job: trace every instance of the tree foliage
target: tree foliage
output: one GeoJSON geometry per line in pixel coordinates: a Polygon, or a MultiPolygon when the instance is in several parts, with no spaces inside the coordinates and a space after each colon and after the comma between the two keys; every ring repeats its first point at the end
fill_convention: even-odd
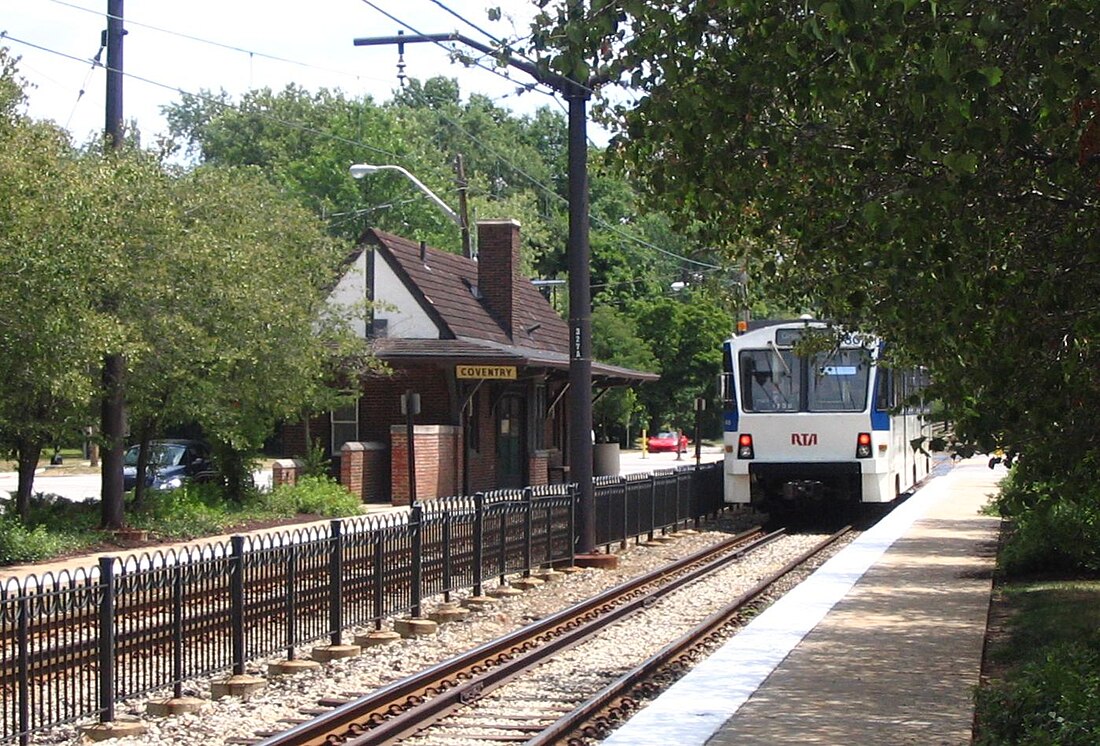
{"type": "Polygon", "coordinates": [[[716,244],[752,237],[760,269],[792,309],[811,308],[826,318],[887,336],[900,357],[927,364],[961,435],[987,448],[1002,444],[1025,451],[1025,468],[1056,473],[1100,447],[1092,416],[1100,403],[1098,368],[1098,187],[1100,183],[1100,45],[1095,34],[1100,9],[1085,0],[1052,3],[860,0],[765,3],[718,0],[683,2],[591,2],[586,18],[543,29],[543,39],[581,38],[580,49],[612,49],[606,71],[632,88],[636,102],[613,111],[622,128],[614,148],[657,208],[697,226],[716,244]]]}
{"type": "MultiPolygon", "coordinates": [[[[455,156],[463,156],[470,206],[470,219],[517,218],[522,226],[522,257],[526,275],[562,279],[566,276],[567,210],[567,130],[564,116],[546,106],[529,116],[516,116],[481,95],[462,96],[456,81],[438,76],[425,81],[411,80],[386,105],[322,90],[314,95],[292,87],[277,93],[265,90],[248,93],[236,107],[210,97],[188,98],[168,109],[178,151],[191,151],[206,165],[251,165],[329,221],[330,234],[353,240],[369,225],[458,252],[460,232],[401,175],[382,172],[354,183],[346,171],[353,160],[405,167],[452,207],[457,207],[455,156]],[[349,122],[370,123],[350,128],[349,122]]],[[[691,269],[714,270],[712,250],[702,249],[692,230],[677,230],[666,214],[646,209],[629,181],[594,149],[590,174],[592,225],[591,279],[595,309],[609,305],[608,324],[593,333],[596,359],[626,365],[618,354],[619,331],[634,325],[643,300],[668,293],[671,282],[688,280],[703,287],[691,269]]],[[[688,346],[716,351],[733,322],[719,330],[717,325],[694,326],[678,333],[682,336],[703,335],[688,346]]],[[[634,408],[623,393],[605,395],[599,415],[618,424],[634,408]]],[[[689,401],[707,389],[718,371],[703,367],[698,380],[676,379],[689,401]]],[[[648,398],[645,420],[666,418],[680,406],[655,395],[648,398]]],[[[712,298],[729,295],[730,286],[712,282],[712,298]]],[[[637,366],[650,371],[648,359],[637,366]]],[[[661,390],[671,397],[673,386],[661,390]]]]}
{"type": "MultiPolygon", "coordinates": [[[[127,147],[107,158],[95,147],[77,151],[54,126],[32,122],[4,103],[0,109],[9,113],[0,124],[0,270],[4,275],[0,303],[19,312],[6,314],[0,324],[0,373],[6,380],[0,395],[0,444],[18,452],[21,468],[17,505],[24,513],[40,449],[95,421],[93,410],[100,394],[100,370],[104,354],[120,355],[127,361],[126,404],[132,433],[143,441],[172,425],[198,424],[221,448],[231,487],[241,480],[237,454],[258,449],[277,421],[332,403],[329,383],[337,374],[354,376],[365,358],[339,318],[318,319],[346,250],[326,235],[317,218],[254,168],[209,165],[185,171],[167,167],[152,155],[127,147]]],[[[21,90],[10,65],[5,64],[1,90],[6,97],[21,90]]],[[[106,495],[103,516],[123,514],[108,508],[106,495]]]]}

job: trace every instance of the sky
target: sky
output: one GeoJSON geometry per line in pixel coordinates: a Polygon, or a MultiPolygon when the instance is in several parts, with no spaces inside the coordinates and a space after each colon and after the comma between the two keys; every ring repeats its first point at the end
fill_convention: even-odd
{"type": "MultiPolygon", "coordinates": [[[[483,32],[464,23],[463,18],[497,38],[525,37],[537,8],[532,0],[219,0],[130,0],[124,3],[125,30],[123,107],[125,120],[136,120],[144,142],[151,142],[168,128],[159,107],[181,100],[179,92],[226,89],[237,101],[243,92],[265,86],[280,90],[291,82],[313,91],[322,87],[340,90],[352,97],[370,95],[377,101],[387,101],[398,84],[397,47],[354,47],[354,38],[393,35],[400,31],[429,34],[455,32],[491,44],[483,32]],[[500,6],[504,16],[499,22],[488,21],[487,7],[500,6]]],[[[27,113],[35,119],[50,119],[67,128],[78,143],[102,134],[105,116],[105,71],[91,66],[106,25],[107,0],[0,0],[0,43],[21,59],[17,70],[29,84],[27,113]]],[[[439,74],[458,79],[464,97],[474,92],[491,97],[501,106],[526,115],[545,105],[564,113],[563,100],[540,92],[516,92],[531,81],[522,71],[511,71],[512,82],[490,71],[449,62],[447,50],[429,43],[405,45],[405,74],[422,80],[439,74]]],[[[588,134],[597,142],[606,136],[591,123],[588,134]]]]}

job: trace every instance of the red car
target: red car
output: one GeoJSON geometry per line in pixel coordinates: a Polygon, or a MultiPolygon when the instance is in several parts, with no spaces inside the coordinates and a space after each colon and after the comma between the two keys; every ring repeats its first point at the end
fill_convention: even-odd
{"type": "Polygon", "coordinates": [[[647,441],[647,448],[649,452],[672,452],[687,453],[689,442],[687,436],[673,432],[661,432],[649,437],[647,441]]]}

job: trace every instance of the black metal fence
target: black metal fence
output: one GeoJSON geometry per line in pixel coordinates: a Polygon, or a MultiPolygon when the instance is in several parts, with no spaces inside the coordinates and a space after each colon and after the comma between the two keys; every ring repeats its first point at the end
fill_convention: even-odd
{"type": "MultiPolygon", "coordinates": [[[[576,489],[568,484],[432,500],[404,512],[330,521],[328,526],[232,537],[231,541],[101,560],[97,567],[8,581],[0,595],[0,743],[28,743],[32,734],[61,724],[94,718],[106,723],[114,720],[116,702],[158,690],[179,697],[186,681],[220,673],[243,674],[249,660],[284,654],[293,659],[297,648],[320,640],[338,644],[346,628],[380,627],[386,618],[408,614],[420,617],[423,599],[467,589],[480,596],[486,583],[504,583],[507,576],[574,560],[576,489]]],[[[620,478],[601,478],[596,481],[596,521],[599,546],[620,544],[717,513],[723,507],[720,464],[620,478]]]]}

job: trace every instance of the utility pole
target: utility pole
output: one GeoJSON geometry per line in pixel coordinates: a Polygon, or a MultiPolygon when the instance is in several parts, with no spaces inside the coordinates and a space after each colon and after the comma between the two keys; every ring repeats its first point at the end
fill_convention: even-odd
{"type": "Polygon", "coordinates": [[[488,55],[526,73],[539,83],[552,88],[568,100],[568,169],[569,243],[567,247],[567,265],[569,274],[570,338],[570,356],[568,406],[570,417],[570,460],[571,478],[578,484],[579,502],[577,555],[590,554],[595,550],[596,536],[592,454],[592,426],[590,260],[587,163],[586,107],[593,87],[603,82],[594,78],[578,81],[541,69],[532,62],[514,57],[458,33],[440,34],[399,34],[394,36],[353,39],[354,46],[398,45],[400,52],[408,43],[434,43],[457,42],[488,55]]]}
{"type": "Polygon", "coordinates": [[[463,156],[459,153],[455,158],[455,167],[458,190],[458,200],[459,208],[458,212],[461,222],[460,226],[463,254],[465,258],[473,258],[467,198],[468,186],[465,173],[463,156]]]}
{"type": "MultiPolygon", "coordinates": [[[[102,375],[103,397],[101,408],[101,428],[104,444],[101,456],[101,524],[104,529],[118,529],[124,525],[123,500],[123,462],[125,430],[124,405],[125,358],[117,352],[105,355],[102,375]]],[[[121,148],[123,134],[123,0],[108,0],[106,98],[105,156],[121,148]]]]}

